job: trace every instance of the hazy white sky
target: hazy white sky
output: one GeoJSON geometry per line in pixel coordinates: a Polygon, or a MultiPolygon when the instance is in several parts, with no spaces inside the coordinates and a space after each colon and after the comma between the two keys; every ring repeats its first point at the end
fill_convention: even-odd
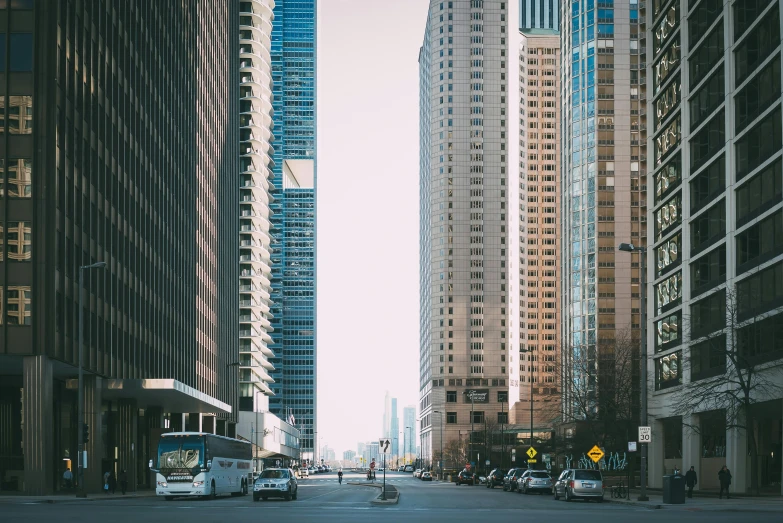
{"type": "Polygon", "coordinates": [[[327,444],[338,452],[356,448],[356,443],[382,437],[383,402],[386,389],[397,399],[401,426],[402,406],[417,403],[419,367],[418,268],[418,57],[429,0],[319,0],[318,85],[317,117],[318,121],[318,326],[318,434],[321,445],[327,444]]]}

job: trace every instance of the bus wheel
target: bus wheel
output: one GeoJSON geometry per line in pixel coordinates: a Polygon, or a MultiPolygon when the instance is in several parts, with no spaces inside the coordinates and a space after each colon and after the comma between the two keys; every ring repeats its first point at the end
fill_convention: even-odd
{"type": "Polygon", "coordinates": [[[215,499],[216,497],[216,488],[214,480],[211,483],[211,487],[209,496],[209,499],[215,499]]]}

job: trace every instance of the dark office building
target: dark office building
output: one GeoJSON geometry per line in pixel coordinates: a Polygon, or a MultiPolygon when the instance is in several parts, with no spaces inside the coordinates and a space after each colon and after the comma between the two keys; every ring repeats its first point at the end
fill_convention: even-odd
{"type": "Polygon", "coordinates": [[[239,223],[238,126],[238,3],[231,0],[122,0],[0,0],[0,305],[0,488],[38,495],[60,490],[65,467],[77,468],[77,387],[80,267],[105,262],[108,267],[84,270],[84,317],[85,423],[89,427],[88,462],[84,483],[88,491],[99,491],[104,471],[126,469],[131,488],[152,486],[147,464],[161,432],[182,429],[233,435],[238,397],[238,234],[239,223]]]}

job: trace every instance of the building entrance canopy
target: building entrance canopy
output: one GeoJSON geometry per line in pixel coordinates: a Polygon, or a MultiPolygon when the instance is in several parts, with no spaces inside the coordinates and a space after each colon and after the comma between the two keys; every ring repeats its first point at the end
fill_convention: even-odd
{"type": "MultiPolygon", "coordinates": [[[[224,413],[228,414],[232,412],[231,406],[176,380],[170,379],[102,379],[101,384],[101,395],[104,400],[132,399],[136,401],[139,408],[158,407],[165,412],[200,413],[224,413]]],[[[67,389],[78,390],[78,380],[72,379],[67,381],[67,389]]]]}

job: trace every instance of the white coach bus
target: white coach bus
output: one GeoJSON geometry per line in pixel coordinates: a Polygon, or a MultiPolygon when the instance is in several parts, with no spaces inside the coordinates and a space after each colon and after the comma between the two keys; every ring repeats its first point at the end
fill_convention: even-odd
{"type": "Polygon", "coordinates": [[[252,451],[251,444],[248,442],[207,433],[191,432],[175,432],[162,434],[159,442],[156,460],[150,460],[150,469],[156,473],[156,494],[170,500],[180,496],[202,496],[214,498],[216,495],[229,494],[236,496],[248,494],[250,479],[252,451]]]}

